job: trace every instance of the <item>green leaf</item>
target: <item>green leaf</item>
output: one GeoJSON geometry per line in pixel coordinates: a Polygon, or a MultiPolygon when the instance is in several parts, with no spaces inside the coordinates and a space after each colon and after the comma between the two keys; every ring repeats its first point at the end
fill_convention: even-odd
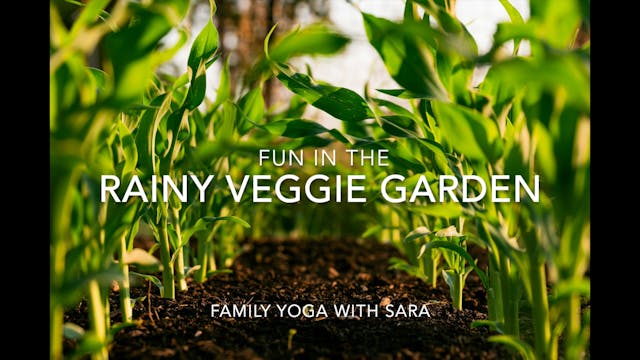
{"type": "Polygon", "coordinates": [[[574,105],[586,113],[590,112],[590,68],[589,63],[584,61],[576,53],[562,53],[540,59],[513,58],[494,64],[487,75],[492,77],[492,80],[504,87],[513,91],[523,87],[532,98],[539,97],[541,91],[546,90],[554,94],[561,93],[568,105],[574,105]]]}
{"type": "Polygon", "coordinates": [[[370,237],[381,232],[383,230],[383,226],[381,225],[375,225],[377,226],[369,227],[361,236],[361,238],[365,238],[370,237]]]}
{"type": "Polygon", "coordinates": [[[93,0],[86,4],[80,3],[76,3],[84,8],[80,14],[74,22],[69,34],[69,40],[80,34],[81,31],[86,28],[90,25],[96,20],[100,17],[105,14],[104,10],[109,4],[110,0],[93,0]]]}
{"type": "Polygon", "coordinates": [[[124,155],[124,166],[121,174],[126,174],[133,173],[137,165],[138,161],[138,154],[136,144],[134,139],[131,133],[124,124],[120,121],[118,128],[119,135],[124,155]]]}
{"type": "Polygon", "coordinates": [[[542,39],[557,48],[566,48],[574,38],[577,29],[580,24],[581,18],[581,13],[578,0],[553,1],[549,0],[538,0],[531,2],[530,6],[531,12],[530,20],[536,23],[538,29],[537,33],[541,35],[542,39]]]}
{"type": "Polygon", "coordinates": [[[410,137],[414,138],[418,137],[416,132],[417,128],[413,117],[409,117],[400,115],[389,115],[380,117],[381,125],[385,132],[391,135],[399,137],[410,137]]]}
{"type": "Polygon", "coordinates": [[[330,129],[328,132],[337,140],[343,143],[348,144],[352,144],[353,142],[346,138],[339,130],[335,129],[330,129]]]}
{"type": "Polygon", "coordinates": [[[220,79],[217,91],[217,94],[215,102],[212,106],[212,109],[216,109],[223,103],[231,97],[231,89],[230,78],[231,78],[229,66],[229,59],[228,57],[224,64],[220,75],[220,79]]]}
{"type": "Polygon", "coordinates": [[[531,41],[538,42],[539,40],[535,33],[535,26],[531,23],[499,23],[494,34],[494,43],[492,46],[494,50],[496,50],[507,41],[514,40],[514,55],[516,53],[519,43],[523,38],[531,41]]]}
{"type": "MultiPolygon", "coordinates": [[[[180,242],[178,238],[178,234],[176,230],[175,225],[171,223],[168,223],[167,228],[168,237],[169,241],[170,247],[174,252],[174,254],[171,259],[170,262],[172,264],[178,253],[177,250],[178,250],[181,243],[180,242]]],[[[171,201],[170,199],[169,205],[170,209],[172,206],[171,201]]]]}
{"type": "Polygon", "coordinates": [[[210,222],[221,221],[227,220],[238,224],[246,228],[250,228],[251,226],[248,222],[238,217],[234,216],[222,216],[220,217],[204,217],[203,219],[210,222]]]}
{"type": "Polygon", "coordinates": [[[508,33],[514,30],[518,29],[517,32],[523,32],[520,34],[526,34],[530,36],[513,36],[514,40],[514,47],[513,54],[517,54],[522,38],[533,38],[533,26],[530,24],[525,24],[524,20],[519,11],[507,0],[499,0],[502,5],[510,17],[511,24],[507,24],[509,26],[504,26],[505,24],[500,24],[495,34],[495,39],[496,43],[501,43],[506,40],[499,41],[501,40],[498,38],[506,36],[510,37],[508,33]]]}
{"type": "Polygon", "coordinates": [[[159,290],[161,298],[162,297],[164,296],[164,287],[162,283],[156,276],[138,273],[136,272],[130,271],[130,275],[137,276],[149,281],[151,281],[159,290]]]}
{"type": "Polygon", "coordinates": [[[237,123],[236,124],[238,108],[237,105],[230,100],[227,100],[223,105],[222,110],[214,115],[216,116],[214,124],[214,133],[217,139],[218,140],[224,143],[229,143],[233,142],[237,123]]]}
{"type": "MultiPolygon", "coordinates": [[[[548,183],[555,184],[557,179],[558,169],[557,159],[555,155],[552,135],[550,134],[548,129],[539,123],[534,123],[533,137],[536,141],[536,146],[535,161],[540,173],[548,183]]],[[[524,161],[521,156],[518,160],[524,161]]],[[[519,148],[513,151],[521,150],[519,148]]]]}
{"type": "Polygon", "coordinates": [[[345,47],[349,42],[348,38],[323,24],[312,24],[300,30],[295,30],[289,33],[268,50],[270,59],[276,62],[286,62],[289,58],[301,55],[328,55],[336,53],[345,47]]]}
{"type": "Polygon", "coordinates": [[[118,107],[127,105],[131,102],[140,99],[153,78],[155,67],[159,64],[157,58],[166,56],[165,54],[155,52],[160,40],[185,16],[189,1],[183,0],[178,1],[154,3],[146,7],[130,2],[129,7],[135,20],[123,26],[117,31],[108,35],[104,42],[106,52],[111,62],[113,70],[114,90],[112,101],[118,107]],[[168,14],[172,14],[171,18],[168,14]]]}
{"type": "Polygon", "coordinates": [[[452,146],[467,157],[474,160],[493,163],[499,159],[502,153],[502,145],[499,132],[496,124],[491,120],[484,117],[479,113],[456,104],[434,102],[432,105],[436,119],[442,130],[442,135],[448,142],[452,146]]]}
{"type": "Polygon", "coordinates": [[[442,270],[442,274],[446,284],[447,284],[450,290],[452,300],[455,296],[455,282],[458,275],[455,270],[449,269],[445,270],[442,270]]]}
{"type": "Polygon", "coordinates": [[[256,87],[241,97],[238,103],[238,108],[240,109],[238,123],[238,132],[243,135],[256,124],[261,123],[264,115],[265,105],[262,93],[262,87],[256,87]]]}
{"type": "Polygon", "coordinates": [[[422,154],[416,152],[409,148],[409,146],[414,139],[408,138],[403,138],[398,141],[379,141],[375,142],[375,148],[382,147],[389,150],[389,158],[390,162],[400,169],[410,169],[418,174],[427,171],[422,163],[422,154]]]}
{"type": "Polygon", "coordinates": [[[388,108],[390,111],[396,115],[398,115],[414,119],[420,119],[419,116],[415,115],[410,111],[406,109],[402,106],[388,100],[376,98],[371,98],[372,101],[379,106],[388,108]]]}
{"type": "Polygon", "coordinates": [[[403,18],[405,22],[413,21],[415,18],[419,16],[416,12],[415,9],[413,0],[406,0],[405,2],[403,14],[403,18]]]}
{"type": "Polygon", "coordinates": [[[537,360],[533,350],[529,344],[522,340],[514,336],[510,335],[496,335],[489,337],[489,342],[492,342],[504,344],[514,349],[519,352],[522,357],[526,360],[537,360]]]}
{"type": "Polygon", "coordinates": [[[282,69],[276,76],[288,89],[304,98],[308,103],[340,120],[347,121],[359,121],[374,117],[374,115],[364,99],[359,95],[351,90],[326,84],[318,84],[307,75],[301,73],[287,74],[287,69],[282,69]]]}
{"type": "Polygon", "coordinates": [[[139,168],[145,175],[149,176],[156,173],[156,137],[160,122],[168,112],[172,97],[162,94],[152,100],[150,104],[154,108],[146,110],[141,117],[136,135],[136,145],[138,153],[139,168]]]}
{"type": "Polygon", "coordinates": [[[195,74],[202,63],[206,63],[217,50],[219,38],[218,32],[212,20],[210,19],[193,42],[189,55],[187,65],[195,74]]]}
{"type": "Polygon", "coordinates": [[[333,54],[343,49],[350,40],[346,37],[338,33],[326,25],[322,24],[313,24],[301,29],[295,29],[287,34],[269,48],[269,41],[275,29],[275,25],[270,31],[265,39],[264,46],[264,56],[250,69],[246,75],[246,79],[249,83],[257,81],[266,73],[270,71],[270,64],[283,63],[291,58],[303,55],[328,55],[333,54]]]}
{"type": "Polygon", "coordinates": [[[205,97],[206,93],[206,76],[204,66],[203,64],[199,69],[197,74],[193,76],[190,85],[184,105],[188,110],[192,110],[199,106],[203,101],[205,97]]]}
{"type": "Polygon", "coordinates": [[[505,10],[508,14],[512,23],[519,24],[524,23],[524,19],[523,18],[519,11],[511,4],[509,0],[499,0],[499,1],[505,10]]]}
{"type": "Polygon", "coordinates": [[[206,91],[206,69],[212,63],[208,62],[218,49],[219,36],[216,28],[211,18],[193,42],[188,59],[188,66],[191,73],[191,84],[186,99],[185,105],[187,109],[192,110],[201,104],[204,99],[206,91]]]}
{"type": "Polygon", "coordinates": [[[103,70],[91,67],[86,68],[86,69],[92,80],[95,84],[98,93],[104,90],[106,86],[109,75],[105,72],[103,70]]]}
{"type": "Polygon", "coordinates": [[[301,119],[296,119],[292,120],[284,120],[272,122],[263,127],[272,134],[292,138],[298,138],[315,135],[328,132],[329,130],[323,126],[315,122],[301,119]]]}
{"type": "Polygon", "coordinates": [[[486,275],[483,270],[478,267],[476,263],[468,252],[463,248],[451,242],[443,240],[434,240],[426,244],[426,251],[435,248],[444,248],[452,251],[456,253],[465,259],[469,265],[471,265],[479,276],[485,288],[488,288],[488,281],[486,275]]]}
{"type": "Polygon", "coordinates": [[[448,95],[435,70],[434,59],[431,52],[418,42],[417,38],[403,33],[399,25],[386,19],[376,17],[366,13],[362,13],[365,28],[369,41],[379,54],[391,76],[396,82],[412,93],[420,97],[445,101],[449,101],[448,95]]]}
{"type": "Polygon", "coordinates": [[[188,73],[184,73],[177,78],[178,79],[173,80],[173,83],[171,87],[171,91],[174,92],[174,96],[176,96],[175,91],[188,84],[189,82],[189,78],[188,73]]]}

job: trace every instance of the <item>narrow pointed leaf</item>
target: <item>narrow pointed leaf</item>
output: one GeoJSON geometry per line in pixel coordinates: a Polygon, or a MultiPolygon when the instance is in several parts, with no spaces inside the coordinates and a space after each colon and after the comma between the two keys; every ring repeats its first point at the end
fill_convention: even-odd
{"type": "Polygon", "coordinates": [[[347,121],[359,121],[374,117],[373,113],[363,98],[353,91],[345,88],[341,88],[326,84],[320,84],[316,82],[309,76],[301,73],[288,74],[288,71],[279,71],[277,77],[288,89],[304,98],[311,105],[331,115],[340,120],[347,121]]]}

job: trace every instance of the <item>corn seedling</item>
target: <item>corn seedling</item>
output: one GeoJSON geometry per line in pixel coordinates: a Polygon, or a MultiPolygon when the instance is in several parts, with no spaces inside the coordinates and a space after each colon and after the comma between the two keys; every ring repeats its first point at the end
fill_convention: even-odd
{"type": "Polygon", "coordinates": [[[466,251],[465,239],[463,235],[457,231],[456,226],[451,226],[440,230],[435,233],[435,238],[444,238],[447,240],[435,240],[423,246],[427,249],[441,248],[442,255],[447,265],[447,269],[443,269],[443,276],[450,290],[453,306],[462,311],[462,291],[464,287],[466,279],[471,272],[475,269],[486,287],[487,278],[483,271],[477,267],[476,263],[466,251]]]}

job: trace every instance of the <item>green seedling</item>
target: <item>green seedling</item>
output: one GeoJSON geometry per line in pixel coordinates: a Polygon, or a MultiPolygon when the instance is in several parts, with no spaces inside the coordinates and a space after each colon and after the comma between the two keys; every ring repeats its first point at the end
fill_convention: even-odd
{"type": "Polygon", "coordinates": [[[437,281],[441,258],[441,253],[426,246],[432,237],[432,233],[427,227],[421,226],[412,231],[404,238],[403,243],[405,246],[405,254],[411,259],[415,259],[418,261],[417,272],[421,274],[423,279],[427,282],[434,288],[437,286],[437,281]]]}
{"type": "Polygon", "coordinates": [[[297,334],[297,330],[292,328],[293,329],[289,329],[288,333],[287,342],[287,347],[288,351],[292,351],[293,349],[293,337],[297,334]]]}
{"type": "MultiPolygon", "coordinates": [[[[467,276],[478,266],[467,266],[468,260],[472,257],[466,252],[465,245],[465,237],[457,231],[456,226],[452,226],[439,230],[435,234],[435,239],[444,238],[447,240],[435,240],[422,246],[419,258],[423,256],[427,250],[431,250],[436,248],[440,248],[440,252],[447,266],[442,272],[445,281],[449,287],[453,306],[459,310],[462,310],[463,290],[467,276]]],[[[475,264],[472,259],[472,264],[475,264]]]]}

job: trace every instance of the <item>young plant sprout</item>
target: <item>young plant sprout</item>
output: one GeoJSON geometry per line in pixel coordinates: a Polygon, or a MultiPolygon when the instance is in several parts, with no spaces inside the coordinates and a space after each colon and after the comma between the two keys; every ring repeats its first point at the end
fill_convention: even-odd
{"type": "Polygon", "coordinates": [[[449,287],[453,306],[462,311],[462,306],[463,290],[467,276],[477,267],[472,259],[471,262],[474,266],[467,266],[468,261],[472,257],[466,252],[465,237],[457,231],[456,226],[452,225],[444,229],[438,230],[435,234],[435,238],[445,238],[445,240],[435,240],[423,246],[419,255],[420,258],[429,249],[439,248],[447,266],[442,272],[445,281],[449,287]]]}
{"type": "Polygon", "coordinates": [[[291,328],[290,330],[289,328],[287,339],[287,347],[288,351],[292,351],[293,349],[293,339],[296,334],[297,334],[297,330],[293,328],[291,328]]]}
{"type": "Polygon", "coordinates": [[[440,265],[441,253],[430,248],[428,250],[426,244],[430,241],[432,233],[427,227],[421,226],[412,231],[404,238],[403,243],[405,246],[405,252],[410,259],[418,259],[418,268],[416,271],[420,274],[422,278],[430,284],[433,289],[437,286],[438,269],[440,265]]]}

